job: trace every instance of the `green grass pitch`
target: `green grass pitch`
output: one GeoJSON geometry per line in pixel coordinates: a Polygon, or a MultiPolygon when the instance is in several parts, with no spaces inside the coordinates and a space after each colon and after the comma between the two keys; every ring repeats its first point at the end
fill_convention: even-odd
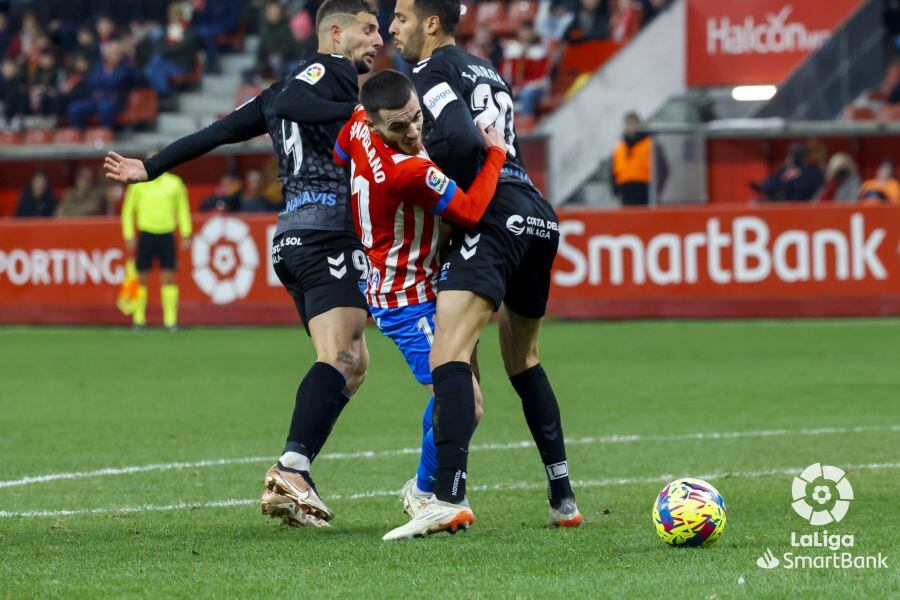
{"type": "Polygon", "coordinates": [[[867,320],[590,323],[550,322],[544,327],[542,357],[560,400],[578,502],[588,521],[581,530],[548,530],[542,466],[527,431],[517,400],[501,369],[495,327],[488,328],[480,349],[486,415],[473,440],[469,482],[476,523],[469,533],[388,544],[380,535],[405,521],[394,491],[414,472],[419,434],[424,395],[391,344],[372,329],[367,333],[372,359],[367,382],[345,412],[313,470],[321,492],[337,514],[330,530],[290,529],[258,514],[262,474],[281,450],[298,381],[314,356],[302,329],[188,329],[175,334],[108,329],[0,328],[0,597],[422,597],[426,596],[551,598],[614,597],[894,597],[900,596],[900,319],[867,320]],[[815,461],[845,468],[856,496],[845,519],[827,530],[855,535],[854,554],[886,554],[889,568],[877,571],[829,569],[763,570],[755,562],[764,552],[824,555],[830,550],[790,548],[790,535],[814,532],[790,507],[792,476],[815,461]],[[727,501],[729,523],[721,539],[708,549],[671,549],[658,540],[650,520],[651,504],[666,481],[679,476],[708,476],[727,501]]]}

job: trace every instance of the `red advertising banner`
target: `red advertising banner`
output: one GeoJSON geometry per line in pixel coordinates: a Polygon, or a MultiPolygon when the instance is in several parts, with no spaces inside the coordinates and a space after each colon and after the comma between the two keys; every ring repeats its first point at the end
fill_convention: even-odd
{"type": "Polygon", "coordinates": [[[900,207],[797,206],[771,208],[694,208],[655,210],[565,212],[560,224],[561,243],[553,275],[552,313],[574,317],[719,317],[865,315],[900,314],[900,207]]]}
{"type": "MultiPolygon", "coordinates": [[[[900,207],[796,206],[769,208],[693,208],[654,210],[570,211],[560,212],[561,243],[553,277],[549,315],[582,318],[872,315],[900,314],[900,207]]],[[[124,275],[125,258],[119,224],[114,220],[0,220],[0,323],[128,324],[113,304],[124,275]]],[[[270,253],[273,218],[226,215],[196,221],[192,249],[180,253],[181,322],[185,324],[297,324],[294,307],[271,268],[270,253]]],[[[150,324],[159,323],[158,281],[150,280],[150,324]]]]}
{"type": "Polygon", "coordinates": [[[687,85],[692,86],[714,86],[768,84],[778,84],[809,54],[823,44],[833,30],[861,4],[861,0],[687,0],[687,85]]]}

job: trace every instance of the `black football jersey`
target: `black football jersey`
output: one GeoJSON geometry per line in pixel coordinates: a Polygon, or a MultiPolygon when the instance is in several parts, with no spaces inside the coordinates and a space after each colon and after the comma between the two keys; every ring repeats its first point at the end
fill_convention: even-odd
{"type": "Polygon", "coordinates": [[[339,132],[356,103],[358,98],[357,73],[352,63],[340,56],[316,53],[304,61],[291,75],[267,89],[260,96],[260,106],[279,164],[279,176],[282,183],[285,208],[279,215],[276,235],[291,229],[329,230],[333,231],[352,230],[352,222],[349,208],[349,182],[346,170],[334,164],[333,149],[339,132]],[[326,101],[346,103],[346,114],[331,120],[309,119],[309,114],[314,112],[313,107],[304,106],[310,91],[326,101]],[[274,103],[282,93],[281,102],[295,94],[293,102],[303,118],[302,123],[281,118],[277,114],[284,114],[284,110],[275,110],[274,103]]]}
{"type": "Polygon", "coordinates": [[[482,138],[476,127],[491,125],[502,132],[506,140],[507,157],[500,180],[511,179],[529,182],[522,160],[514,124],[514,106],[510,88],[491,63],[467,53],[455,45],[437,48],[431,56],[412,67],[412,78],[423,105],[425,145],[430,156],[444,171],[465,188],[471,184],[484,157],[482,138]]]}
{"type": "Polygon", "coordinates": [[[334,164],[332,154],[337,135],[354,110],[358,100],[357,73],[352,63],[339,55],[315,54],[308,58],[289,76],[265,90],[259,95],[203,129],[175,141],[143,162],[150,180],[171,169],[204,154],[221,145],[242,142],[266,133],[270,135],[278,162],[286,208],[279,214],[276,235],[291,229],[307,229],[329,231],[353,231],[349,209],[349,184],[346,170],[334,164]]]}

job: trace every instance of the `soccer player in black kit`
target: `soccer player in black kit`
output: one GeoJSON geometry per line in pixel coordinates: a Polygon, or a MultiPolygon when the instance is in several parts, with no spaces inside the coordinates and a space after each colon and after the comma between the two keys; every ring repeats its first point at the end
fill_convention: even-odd
{"type": "Polygon", "coordinates": [[[499,310],[500,346],[506,372],[521,401],[525,417],[547,472],[551,525],[570,527],[582,524],[571,486],[558,404],[537,353],[538,337],[548,298],[551,268],[559,243],[558,220],[551,207],[532,184],[524,168],[516,137],[510,88],[490,63],[468,54],[455,45],[454,35],[460,14],[460,0],[397,0],[390,32],[403,58],[413,65],[412,78],[423,105],[425,145],[432,160],[464,189],[471,183],[484,156],[479,129],[491,125],[506,136],[507,158],[493,199],[480,223],[470,230],[454,232],[449,253],[439,276],[435,335],[430,357],[434,389],[434,432],[438,461],[437,481],[427,511],[383,537],[388,541],[466,527],[474,521],[474,513],[464,505],[468,447],[474,428],[474,395],[469,358],[492,313],[499,310]]]}
{"type": "Polygon", "coordinates": [[[127,183],[147,181],[218,146],[244,141],[268,132],[278,159],[286,209],[279,214],[272,256],[275,271],[292,298],[315,347],[318,358],[300,383],[284,453],[265,475],[265,490],[261,502],[263,513],[295,525],[325,527],[334,514],[318,495],[309,471],[349,398],[362,384],[369,361],[364,335],[368,307],[357,283],[365,274],[365,256],[354,230],[349,205],[349,182],[345,172],[333,163],[333,149],[339,131],[358,103],[358,74],[370,72],[382,41],[378,31],[377,12],[370,0],[324,0],[316,14],[319,51],[306,59],[293,73],[209,127],[178,140],[145,161],[125,158],[111,151],[104,162],[108,178],[127,183]]]}

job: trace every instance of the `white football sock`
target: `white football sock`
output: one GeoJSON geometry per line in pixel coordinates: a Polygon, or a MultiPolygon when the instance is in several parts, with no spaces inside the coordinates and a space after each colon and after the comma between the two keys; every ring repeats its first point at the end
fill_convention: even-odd
{"type": "Polygon", "coordinates": [[[310,471],[311,465],[309,458],[296,452],[289,451],[284,453],[278,461],[285,467],[301,471],[310,471]]]}

